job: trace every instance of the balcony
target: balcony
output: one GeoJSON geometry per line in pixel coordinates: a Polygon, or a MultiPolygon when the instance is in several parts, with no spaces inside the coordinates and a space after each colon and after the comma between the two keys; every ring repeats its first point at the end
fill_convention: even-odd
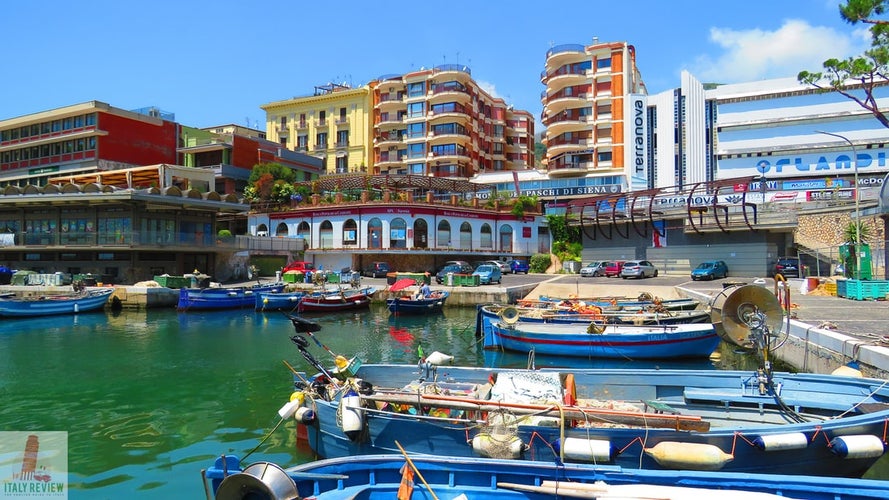
{"type": "Polygon", "coordinates": [[[313,149],[314,152],[325,152],[327,149],[327,143],[322,143],[314,146],[313,149]]]}
{"type": "Polygon", "coordinates": [[[335,148],[340,149],[344,149],[349,147],[349,141],[337,141],[335,144],[335,148]]]}
{"type": "Polygon", "coordinates": [[[393,132],[391,133],[384,133],[379,135],[375,137],[374,142],[376,147],[387,147],[397,145],[399,145],[403,142],[405,134],[403,132],[397,133],[393,132]]]}
{"type": "Polygon", "coordinates": [[[337,118],[335,124],[339,127],[344,127],[348,126],[350,122],[348,117],[342,116],[337,118]]]}
{"type": "Polygon", "coordinates": [[[308,127],[308,122],[306,121],[298,121],[294,123],[294,128],[298,130],[306,130],[308,127]]]}
{"type": "Polygon", "coordinates": [[[289,129],[285,126],[280,126],[280,125],[276,127],[276,131],[279,137],[287,137],[289,134],[289,129]]]}
{"type": "Polygon", "coordinates": [[[315,126],[318,127],[327,127],[328,125],[328,121],[326,118],[324,119],[315,120],[315,126]]]}
{"type": "Polygon", "coordinates": [[[405,115],[403,114],[396,115],[390,114],[382,114],[377,120],[375,125],[379,126],[392,125],[402,125],[405,121],[405,115]]]}

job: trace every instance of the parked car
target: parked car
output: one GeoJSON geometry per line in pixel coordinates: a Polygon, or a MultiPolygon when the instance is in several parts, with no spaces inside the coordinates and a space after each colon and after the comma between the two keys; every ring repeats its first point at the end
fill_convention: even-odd
{"type": "Polygon", "coordinates": [[[604,270],[604,277],[615,277],[619,276],[623,265],[625,261],[610,261],[605,263],[604,270]]]}
{"type": "Polygon", "coordinates": [[[497,266],[500,270],[502,274],[509,274],[511,271],[509,264],[502,261],[492,260],[490,261],[485,261],[485,263],[491,264],[497,266]]]}
{"type": "Polygon", "coordinates": [[[376,278],[381,277],[386,277],[387,274],[391,272],[391,268],[387,262],[371,262],[363,271],[363,275],[367,277],[372,277],[376,278]]]}
{"type": "Polygon", "coordinates": [[[479,284],[491,284],[495,283],[500,284],[502,280],[502,274],[498,265],[492,264],[482,264],[473,271],[472,275],[479,276],[479,284]]]}
{"type": "Polygon", "coordinates": [[[774,265],[771,274],[772,276],[779,274],[786,278],[790,277],[797,278],[802,277],[800,258],[796,257],[780,257],[774,265]]]}
{"type": "Polygon", "coordinates": [[[448,273],[459,274],[472,274],[473,270],[469,264],[450,264],[443,267],[436,273],[435,277],[437,284],[443,284],[447,279],[448,273]]]}
{"type": "Polygon", "coordinates": [[[582,277],[596,277],[605,275],[605,267],[606,261],[595,261],[590,263],[586,266],[582,267],[579,272],[582,277]]]}
{"type": "Polygon", "coordinates": [[[700,264],[691,272],[691,276],[692,280],[710,280],[718,278],[723,278],[727,277],[728,271],[727,264],[723,261],[715,260],[713,261],[707,261],[700,264]]]}
{"type": "Polygon", "coordinates": [[[621,268],[620,275],[621,278],[626,279],[632,277],[640,278],[651,277],[658,277],[658,269],[649,261],[642,260],[640,261],[626,261],[621,268]]]}
{"type": "Polygon", "coordinates": [[[517,259],[509,261],[509,265],[512,272],[517,274],[520,273],[528,274],[530,268],[529,264],[527,260],[517,259]]]}

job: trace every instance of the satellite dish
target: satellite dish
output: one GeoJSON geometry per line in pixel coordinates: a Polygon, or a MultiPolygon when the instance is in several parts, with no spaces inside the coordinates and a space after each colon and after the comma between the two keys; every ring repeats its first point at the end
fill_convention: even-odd
{"type": "Polygon", "coordinates": [[[754,285],[744,285],[731,290],[721,307],[722,325],[727,335],[736,343],[747,341],[744,345],[750,348],[750,337],[760,335],[769,338],[762,340],[762,345],[773,349],[780,345],[773,345],[773,338],[778,336],[781,330],[784,319],[784,314],[781,306],[776,296],[763,287],[754,285]]]}
{"type": "Polygon", "coordinates": [[[299,493],[293,481],[282,468],[269,462],[257,462],[249,466],[242,472],[226,477],[218,487],[216,495],[216,500],[240,500],[256,498],[267,498],[271,500],[291,500],[299,498],[299,493]]]}

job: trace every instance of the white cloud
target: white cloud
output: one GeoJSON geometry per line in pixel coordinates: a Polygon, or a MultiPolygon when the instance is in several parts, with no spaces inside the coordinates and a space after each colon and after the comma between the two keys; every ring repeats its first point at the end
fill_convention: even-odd
{"type": "Polygon", "coordinates": [[[857,29],[851,32],[840,32],[832,28],[811,25],[801,20],[788,20],[774,32],[759,29],[741,30],[714,27],[710,29],[710,40],[719,46],[721,53],[715,56],[709,55],[699,56],[689,67],[689,71],[702,81],[726,83],[740,82],[771,78],[795,77],[800,70],[816,71],[821,69],[823,61],[830,58],[842,58],[859,54],[867,48],[869,40],[867,29],[857,29]]]}
{"type": "Polygon", "coordinates": [[[477,80],[476,82],[479,87],[486,92],[493,98],[502,98],[498,95],[494,84],[486,81],[477,80]]]}

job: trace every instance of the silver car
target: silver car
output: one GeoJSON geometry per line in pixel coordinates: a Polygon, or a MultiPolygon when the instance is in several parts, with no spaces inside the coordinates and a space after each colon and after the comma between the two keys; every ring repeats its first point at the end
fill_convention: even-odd
{"type": "Polygon", "coordinates": [[[620,277],[624,279],[632,277],[638,278],[653,277],[658,276],[658,270],[651,262],[642,260],[643,261],[628,261],[623,264],[620,273],[620,277]]]}
{"type": "Polygon", "coordinates": [[[595,261],[590,263],[586,266],[582,267],[579,272],[582,277],[596,277],[605,275],[605,267],[606,261],[595,261]]]}

